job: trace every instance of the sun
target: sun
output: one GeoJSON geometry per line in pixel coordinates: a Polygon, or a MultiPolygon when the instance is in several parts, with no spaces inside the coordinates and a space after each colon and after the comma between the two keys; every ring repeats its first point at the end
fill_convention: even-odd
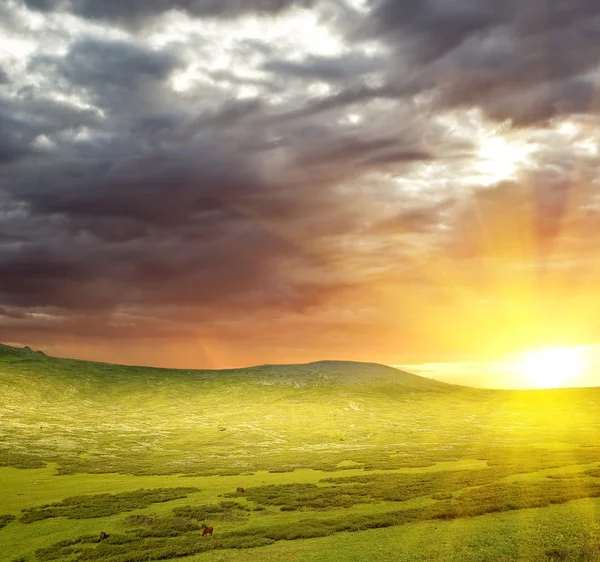
{"type": "Polygon", "coordinates": [[[585,349],[573,347],[571,348],[546,348],[523,353],[516,363],[516,369],[525,378],[527,383],[536,388],[554,388],[568,386],[569,382],[578,380],[589,365],[589,360],[585,349]]]}

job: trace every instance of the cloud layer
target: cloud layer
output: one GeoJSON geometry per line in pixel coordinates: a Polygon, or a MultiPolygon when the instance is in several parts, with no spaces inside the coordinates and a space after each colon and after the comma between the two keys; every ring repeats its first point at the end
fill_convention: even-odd
{"type": "MultiPolygon", "coordinates": [[[[596,189],[598,174],[597,62],[600,58],[600,5],[594,0],[526,2],[482,0],[313,0],[174,0],[166,1],[9,0],[0,11],[0,133],[0,340],[37,344],[59,352],[138,362],[152,341],[164,344],[145,356],[153,363],[193,366],[310,359],[333,355],[398,363],[408,354],[450,353],[485,343],[492,350],[511,344],[496,336],[498,323],[517,320],[529,295],[538,307],[519,320],[530,332],[543,324],[558,293],[574,287],[590,298],[596,277],[594,222],[600,210],[596,189]],[[477,335],[448,336],[456,313],[471,321],[477,335]],[[167,347],[181,349],[180,361],[163,351],[167,347]]],[[[561,327],[546,337],[595,339],[593,328],[563,313],[561,327]]]]}

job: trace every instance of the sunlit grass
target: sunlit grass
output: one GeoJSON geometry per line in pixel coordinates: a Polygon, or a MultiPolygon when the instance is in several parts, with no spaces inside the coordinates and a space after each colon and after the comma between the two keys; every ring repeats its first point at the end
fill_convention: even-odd
{"type": "Polygon", "coordinates": [[[0,357],[0,472],[0,545],[0,561],[29,560],[113,560],[192,555],[194,560],[278,560],[278,554],[312,560],[311,547],[325,560],[347,560],[350,552],[357,560],[388,559],[395,547],[404,560],[448,560],[451,553],[455,560],[543,560],[555,555],[564,560],[588,560],[600,486],[599,389],[496,391],[454,387],[366,365],[316,364],[310,367],[263,367],[239,371],[201,372],[132,368],[20,355],[0,357]],[[585,521],[584,532],[565,532],[561,539],[535,540],[539,528],[561,527],[552,514],[556,503],[571,506],[575,520],[585,521]],[[493,535],[500,514],[512,536],[499,538],[493,535]],[[201,538],[201,523],[215,526],[215,536],[201,538]],[[375,527],[380,538],[393,543],[369,544],[375,527]],[[96,542],[101,529],[112,535],[101,544],[96,542]],[[28,514],[39,520],[23,523],[28,514]],[[354,544],[353,553],[341,544],[354,544]],[[199,489],[188,494],[178,489],[199,489]]]}

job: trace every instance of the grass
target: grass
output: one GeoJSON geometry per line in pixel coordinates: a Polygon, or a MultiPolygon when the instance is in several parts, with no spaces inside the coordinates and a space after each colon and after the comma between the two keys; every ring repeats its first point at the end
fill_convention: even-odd
{"type": "MultiPolygon", "coordinates": [[[[76,560],[135,560],[173,558],[185,554],[194,554],[207,551],[235,548],[249,548],[280,541],[293,541],[333,535],[344,532],[353,532],[379,528],[396,527],[427,520],[447,520],[477,516],[489,513],[543,507],[576,499],[582,495],[580,487],[558,491],[549,489],[541,482],[490,486],[469,490],[458,497],[456,501],[441,502],[423,507],[372,515],[350,515],[326,518],[310,517],[285,524],[262,526],[251,526],[213,538],[201,539],[199,529],[185,522],[190,512],[182,510],[173,519],[141,521],[142,526],[149,527],[148,532],[113,537],[96,547],[90,547],[94,542],[91,537],[82,537],[75,541],[68,541],[38,551],[39,559],[64,559],[73,554],[76,560]]],[[[600,487],[594,491],[600,496],[600,487]]]]}
{"type": "Polygon", "coordinates": [[[252,510],[249,506],[232,501],[221,501],[216,504],[204,504],[175,508],[173,511],[176,517],[201,521],[208,520],[227,520],[243,518],[252,510]]]}
{"type": "Polygon", "coordinates": [[[205,560],[371,560],[598,560],[596,516],[600,494],[600,390],[490,391],[445,385],[378,365],[329,362],[300,366],[265,366],[231,371],[178,371],[117,366],[60,359],[0,346],[0,512],[0,560],[122,561],[172,559],[205,560]],[[214,526],[214,536],[202,537],[202,524],[214,526]],[[560,518],[568,514],[582,529],[570,526],[560,518]],[[110,537],[98,543],[99,531],[106,531],[110,537]]]}
{"type": "Polygon", "coordinates": [[[187,495],[199,491],[195,488],[185,488],[165,488],[149,490],[143,489],[131,492],[125,492],[117,494],[104,494],[68,497],[58,503],[44,505],[23,510],[20,519],[21,523],[29,523],[55,517],[65,517],[73,519],[99,518],[146,507],[154,503],[166,502],[187,497],[187,495]]]}
{"type": "Polygon", "coordinates": [[[16,516],[8,514],[10,515],[0,515],[0,529],[4,527],[9,524],[9,523],[15,519],[15,517],[16,516]]]}
{"type": "Polygon", "coordinates": [[[445,521],[439,520],[414,523],[403,526],[374,529],[356,533],[340,533],[324,537],[290,542],[282,541],[266,547],[248,551],[215,551],[184,558],[185,562],[250,562],[255,559],[264,562],[280,562],[286,560],[300,560],[304,562],[392,562],[443,562],[459,560],[463,562],[506,562],[510,561],[545,562],[563,560],[567,562],[591,562],[600,560],[597,550],[598,536],[597,520],[600,513],[600,501],[581,500],[569,504],[555,505],[545,508],[497,513],[481,517],[445,521]]]}

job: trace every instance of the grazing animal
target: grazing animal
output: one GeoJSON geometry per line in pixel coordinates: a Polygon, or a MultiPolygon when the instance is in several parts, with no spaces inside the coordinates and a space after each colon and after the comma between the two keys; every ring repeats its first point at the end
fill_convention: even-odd
{"type": "Polygon", "coordinates": [[[99,542],[103,541],[104,540],[110,536],[110,535],[103,531],[100,534],[98,541],[99,542]]]}
{"type": "Polygon", "coordinates": [[[238,487],[237,486],[236,493],[244,493],[245,491],[243,487],[238,487]]]}
{"type": "Polygon", "coordinates": [[[203,529],[202,536],[203,537],[206,535],[211,535],[212,537],[213,531],[213,527],[202,525],[203,529]]]}

